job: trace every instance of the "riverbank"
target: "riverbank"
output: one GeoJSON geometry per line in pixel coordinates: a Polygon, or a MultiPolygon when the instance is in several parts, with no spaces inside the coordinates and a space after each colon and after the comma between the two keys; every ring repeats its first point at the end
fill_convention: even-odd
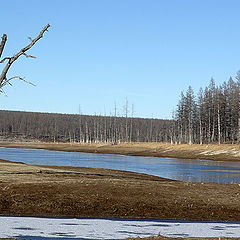
{"type": "Polygon", "coordinates": [[[26,148],[41,149],[63,151],[82,152],[95,153],[118,154],[140,156],[144,156],[167,157],[173,158],[204,159],[212,160],[229,161],[240,161],[240,144],[230,144],[214,145],[216,144],[202,145],[197,144],[189,145],[185,144],[177,145],[172,145],[168,143],[122,143],[115,145],[104,143],[93,143],[89,144],[77,143],[53,143],[31,142],[0,142],[0,147],[21,148],[26,148]]]}
{"type": "Polygon", "coordinates": [[[0,161],[0,214],[5,215],[37,216],[78,217],[117,218],[169,219],[190,220],[219,220],[240,221],[240,186],[236,184],[194,183],[186,183],[143,174],[129,172],[92,168],[70,167],[40,166],[30,165],[5,161],[0,161]]]}

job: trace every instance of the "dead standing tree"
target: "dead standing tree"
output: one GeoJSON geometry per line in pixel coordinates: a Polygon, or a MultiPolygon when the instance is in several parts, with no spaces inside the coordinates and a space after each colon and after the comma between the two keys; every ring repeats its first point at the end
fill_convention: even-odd
{"type": "Polygon", "coordinates": [[[20,76],[15,76],[8,78],[7,75],[8,72],[13,63],[21,56],[23,55],[28,58],[37,58],[33,56],[25,53],[37,42],[37,41],[43,37],[44,32],[48,31],[48,28],[51,26],[48,24],[43,28],[37,37],[33,39],[30,37],[27,38],[32,42],[25,47],[21,49],[21,50],[11,57],[6,57],[1,60],[2,55],[7,39],[7,35],[5,34],[3,34],[2,39],[0,43],[0,63],[2,63],[7,62],[0,75],[0,93],[4,93],[4,92],[2,88],[7,85],[11,85],[11,81],[14,79],[18,79],[27,83],[32,84],[32,83],[27,81],[23,78],[20,76]]]}

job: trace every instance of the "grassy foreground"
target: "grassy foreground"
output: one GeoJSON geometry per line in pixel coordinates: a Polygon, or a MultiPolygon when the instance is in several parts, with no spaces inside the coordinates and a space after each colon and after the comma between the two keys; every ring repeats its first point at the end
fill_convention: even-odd
{"type": "Polygon", "coordinates": [[[102,169],[73,167],[36,166],[5,161],[0,161],[0,214],[11,215],[34,216],[57,216],[80,217],[104,217],[127,218],[164,219],[209,220],[227,220],[240,221],[240,187],[238,184],[192,183],[187,183],[169,180],[149,175],[127,172],[102,169]]]}

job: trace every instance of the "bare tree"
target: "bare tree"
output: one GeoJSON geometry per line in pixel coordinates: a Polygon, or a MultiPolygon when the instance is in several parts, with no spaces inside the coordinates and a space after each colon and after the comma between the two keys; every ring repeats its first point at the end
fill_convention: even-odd
{"type": "Polygon", "coordinates": [[[128,132],[128,115],[129,111],[128,106],[128,100],[126,97],[125,106],[124,104],[123,109],[125,113],[124,112],[125,118],[125,142],[128,142],[128,137],[129,139],[128,132]]]}
{"type": "MultiPolygon", "coordinates": [[[[33,39],[30,37],[27,38],[30,40],[30,44],[23,48],[21,50],[11,57],[6,57],[1,60],[0,59],[0,63],[2,63],[7,62],[0,75],[0,92],[3,93],[4,93],[3,89],[2,88],[6,85],[11,85],[11,81],[14,79],[18,79],[25,82],[32,84],[31,82],[26,81],[23,77],[19,76],[15,76],[8,78],[7,75],[8,72],[13,63],[21,56],[23,55],[27,58],[35,58],[35,56],[29,55],[25,53],[34,46],[37,41],[43,37],[44,32],[48,31],[48,29],[50,26],[48,23],[40,32],[38,36],[37,37],[33,39]]],[[[0,58],[1,58],[7,39],[7,35],[5,34],[3,34],[0,44],[0,58]]]]}

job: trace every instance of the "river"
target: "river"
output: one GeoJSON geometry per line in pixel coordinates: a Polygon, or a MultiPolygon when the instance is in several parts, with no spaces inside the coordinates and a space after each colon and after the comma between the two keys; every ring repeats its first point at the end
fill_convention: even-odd
{"type": "Polygon", "coordinates": [[[0,159],[3,159],[11,161],[23,162],[28,164],[49,165],[67,166],[86,167],[105,168],[110,169],[130,171],[144,173],[166,178],[190,182],[205,182],[228,183],[240,183],[240,162],[214,161],[209,160],[187,159],[162,158],[158,157],[147,157],[106,154],[97,154],[77,152],[49,151],[50,150],[32,149],[10,148],[0,148],[0,159]]]}

